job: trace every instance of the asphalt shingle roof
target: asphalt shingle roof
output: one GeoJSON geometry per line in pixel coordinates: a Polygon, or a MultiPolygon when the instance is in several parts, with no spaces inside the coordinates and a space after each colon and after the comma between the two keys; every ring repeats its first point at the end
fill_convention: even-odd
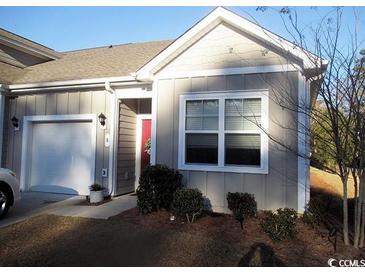
{"type": "MultiPolygon", "coordinates": [[[[139,43],[135,43],[95,48],[79,50],[75,51],[63,52],[61,58],[43,63],[27,67],[22,69],[21,73],[13,73],[7,82],[13,84],[18,84],[42,82],[72,80],[98,78],[108,77],[127,76],[136,71],[171,43],[171,40],[159,41],[139,43]]],[[[0,66],[0,76],[8,69],[4,66],[0,66]]]]}
{"type": "Polygon", "coordinates": [[[0,63],[0,84],[10,84],[18,77],[23,73],[23,69],[1,62],[0,63]]]}

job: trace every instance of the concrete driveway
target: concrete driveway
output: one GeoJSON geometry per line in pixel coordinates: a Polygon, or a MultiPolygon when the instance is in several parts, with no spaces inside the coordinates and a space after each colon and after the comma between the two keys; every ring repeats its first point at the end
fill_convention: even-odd
{"type": "Polygon", "coordinates": [[[30,217],[41,214],[52,214],[60,216],[83,217],[87,218],[106,219],[136,206],[136,196],[132,195],[125,195],[117,197],[113,197],[111,201],[98,206],[90,206],[84,204],[85,198],[84,196],[80,196],[60,194],[37,192],[26,192],[22,194],[22,198],[15,206],[10,208],[8,214],[4,219],[0,220],[0,228],[22,221],[30,217]]]}

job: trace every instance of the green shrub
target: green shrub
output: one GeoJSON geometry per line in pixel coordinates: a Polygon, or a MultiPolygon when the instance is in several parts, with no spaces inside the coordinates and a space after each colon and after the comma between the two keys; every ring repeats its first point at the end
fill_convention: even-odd
{"type": "Polygon", "coordinates": [[[257,212],[257,204],[256,202],[253,194],[236,192],[234,193],[229,192],[227,195],[228,208],[231,210],[235,218],[235,219],[239,221],[241,225],[241,228],[243,228],[243,222],[244,218],[256,216],[257,212]]]}
{"type": "Polygon", "coordinates": [[[140,209],[140,211],[144,214],[157,210],[161,208],[170,209],[173,198],[173,195],[176,190],[181,187],[182,176],[177,170],[171,169],[166,166],[162,165],[154,165],[152,166],[148,166],[146,170],[141,174],[139,181],[139,185],[137,189],[137,205],[140,209]]]}
{"type": "Polygon", "coordinates": [[[280,241],[290,239],[294,237],[296,230],[295,231],[297,216],[297,212],[293,209],[285,208],[283,209],[279,208],[276,213],[270,211],[266,213],[266,216],[264,220],[261,225],[265,233],[267,233],[273,241],[280,241]]]}
{"type": "Polygon", "coordinates": [[[322,222],[327,210],[327,205],[328,201],[327,201],[326,197],[325,197],[321,195],[317,195],[317,196],[312,197],[306,207],[305,211],[303,215],[303,221],[307,224],[314,228],[314,227],[319,226],[321,222],[322,222]]]}
{"type": "Polygon", "coordinates": [[[182,217],[186,217],[188,222],[194,222],[195,217],[200,215],[203,209],[204,205],[204,199],[200,189],[182,188],[175,191],[172,207],[176,214],[182,217]]]}

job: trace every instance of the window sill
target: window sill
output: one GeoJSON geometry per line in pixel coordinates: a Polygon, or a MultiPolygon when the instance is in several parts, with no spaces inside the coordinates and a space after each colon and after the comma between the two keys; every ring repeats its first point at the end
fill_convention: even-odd
{"type": "Polygon", "coordinates": [[[252,174],[268,174],[268,168],[263,166],[258,167],[254,166],[226,166],[222,167],[209,165],[194,165],[182,164],[184,165],[179,165],[178,169],[182,170],[199,171],[223,172],[228,173],[233,173],[252,174]]]}

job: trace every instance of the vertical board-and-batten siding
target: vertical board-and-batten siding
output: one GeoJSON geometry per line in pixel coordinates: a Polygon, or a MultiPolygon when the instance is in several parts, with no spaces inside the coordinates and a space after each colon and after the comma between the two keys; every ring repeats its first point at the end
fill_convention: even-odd
{"type": "MultiPolygon", "coordinates": [[[[11,169],[21,176],[20,172],[21,168],[21,154],[23,117],[35,115],[54,115],[77,114],[96,114],[103,113],[109,118],[109,109],[110,101],[109,94],[103,90],[92,90],[90,91],[81,91],[48,93],[32,95],[21,95],[17,97],[9,99],[9,109],[5,121],[8,128],[6,133],[7,135],[7,145],[6,160],[3,166],[11,169]],[[20,130],[15,131],[10,120],[14,115],[20,120],[20,130]]],[[[108,168],[109,158],[109,148],[104,146],[105,133],[109,131],[109,122],[107,118],[107,128],[103,129],[97,122],[95,177],[95,182],[103,184],[106,188],[108,185],[108,178],[103,178],[101,175],[102,168],[108,168]]]]}
{"type": "MultiPolygon", "coordinates": [[[[158,85],[157,142],[157,163],[162,163],[174,168],[178,166],[179,107],[179,98],[181,94],[203,91],[225,91],[261,89],[268,89],[270,98],[269,103],[269,133],[292,148],[297,149],[297,132],[286,128],[297,128],[297,113],[277,105],[276,96],[286,98],[291,97],[293,102],[297,102],[298,72],[280,72],[278,73],[214,76],[159,80],[158,85]]],[[[268,175],[256,174],[248,174],[221,172],[193,171],[182,171],[185,183],[189,186],[199,188],[210,201],[213,209],[220,211],[226,211],[226,193],[239,191],[253,193],[258,203],[258,207],[262,209],[276,209],[280,207],[286,207],[297,208],[298,191],[297,186],[297,155],[291,151],[282,147],[273,141],[269,141],[269,171],[268,175]]]]}

